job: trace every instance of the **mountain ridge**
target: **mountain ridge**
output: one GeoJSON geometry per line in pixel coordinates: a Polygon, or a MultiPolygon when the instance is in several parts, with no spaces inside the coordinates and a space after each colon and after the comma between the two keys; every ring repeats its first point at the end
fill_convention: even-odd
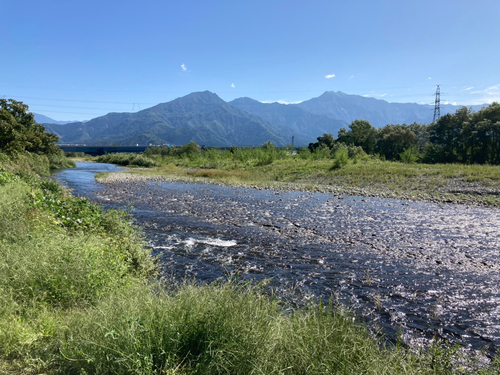
{"type": "MultiPolygon", "coordinates": [[[[411,103],[390,103],[385,100],[348,94],[338,91],[327,91],[318,97],[296,104],[263,103],[248,97],[238,98],[227,103],[216,94],[209,91],[199,91],[132,113],[124,113],[112,112],[85,122],[79,122],[63,125],[43,123],[49,131],[59,135],[60,143],[99,144],[185,144],[191,141],[208,146],[254,146],[269,142],[282,146],[292,143],[292,135],[297,146],[306,145],[325,133],[331,133],[336,136],[341,127],[345,128],[356,119],[364,119],[370,121],[374,127],[414,122],[427,123],[432,122],[434,106],[411,103]]],[[[455,111],[461,106],[442,105],[441,114],[455,111]]]]}
{"type": "Polygon", "coordinates": [[[127,144],[146,143],[159,143],[184,144],[191,141],[210,146],[230,146],[234,144],[245,146],[258,145],[270,141],[278,145],[285,145],[292,135],[288,130],[280,126],[264,121],[258,117],[237,109],[221,99],[215,94],[207,91],[188,94],[183,97],[142,110],[136,113],[113,113],[93,119],[85,123],[78,123],[70,125],[71,130],[65,125],[46,125],[48,130],[59,135],[62,143],[108,144],[113,143],[127,144]]]}
{"type": "MultiPolygon", "coordinates": [[[[434,106],[425,104],[388,102],[382,99],[347,94],[340,91],[326,91],[318,97],[307,100],[297,104],[291,104],[303,109],[311,113],[328,117],[334,119],[339,119],[349,123],[357,119],[361,119],[368,120],[376,128],[384,126],[388,124],[400,124],[417,122],[427,124],[432,122],[434,113],[434,106]]],[[[441,107],[441,114],[454,113],[460,106],[442,104],[441,107]]],[[[471,107],[477,110],[486,104],[471,107]]]]}

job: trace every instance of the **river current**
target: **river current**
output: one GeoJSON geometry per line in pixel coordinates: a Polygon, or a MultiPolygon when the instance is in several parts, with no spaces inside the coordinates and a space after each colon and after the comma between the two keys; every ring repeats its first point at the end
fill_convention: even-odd
{"type": "Polygon", "coordinates": [[[474,206],[431,203],[302,192],[275,191],[173,182],[115,182],[102,185],[95,182],[94,173],[101,171],[119,171],[114,165],[93,163],[77,163],[78,168],[58,171],[53,175],[76,195],[86,196],[111,208],[132,207],[132,214],[145,233],[154,255],[158,256],[163,277],[178,280],[192,278],[202,282],[211,282],[221,278],[234,277],[266,282],[273,292],[298,305],[314,300],[333,298],[347,304],[360,314],[374,330],[380,330],[390,338],[400,335],[404,341],[413,346],[423,345],[434,337],[445,339],[471,349],[486,349],[487,353],[494,354],[500,347],[500,230],[500,210],[474,206]]]}

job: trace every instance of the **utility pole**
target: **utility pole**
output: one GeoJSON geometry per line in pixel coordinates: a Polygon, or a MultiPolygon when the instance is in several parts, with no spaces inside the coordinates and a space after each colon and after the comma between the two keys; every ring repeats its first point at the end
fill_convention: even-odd
{"type": "Polygon", "coordinates": [[[435,105],[433,122],[437,122],[435,121],[440,118],[440,87],[441,86],[437,85],[435,97],[435,105]]]}
{"type": "Polygon", "coordinates": [[[294,136],[292,136],[292,150],[294,147],[294,136]]]}

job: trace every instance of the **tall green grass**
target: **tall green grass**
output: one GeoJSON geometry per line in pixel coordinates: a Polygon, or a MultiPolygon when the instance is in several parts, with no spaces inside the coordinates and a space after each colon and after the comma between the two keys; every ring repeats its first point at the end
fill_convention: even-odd
{"type": "Polygon", "coordinates": [[[75,167],[76,164],[62,155],[51,155],[49,156],[26,152],[9,155],[0,152],[0,166],[7,171],[24,177],[47,176],[49,175],[51,169],[68,168],[75,167]]]}
{"type": "MultiPolygon", "coordinates": [[[[101,299],[117,289],[125,288],[134,281],[154,272],[153,260],[141,245],[140,238],[125,220],[123,214],[116,212],[106,212],[88,202],[65,195],[56,184],[30,178],[30,184],[16,179],[0,184],[0,356],[14,362],[19,359],[25,367],[35,359],[42,360],[37,353],[47,345],[54,345],[55,335],[59,328],[58,315],[73,309],[86,309],[97,304],[101,299]],[[65,210],[61,211],[55,210],[56,204],[42,205],[38,203],[50,200],[64,202],[65,210]],[[96,223],[87,226],[92,220],[96,223]]],[[[50,356],[42,361],[45,366],[52,360],[50,356]]]]}

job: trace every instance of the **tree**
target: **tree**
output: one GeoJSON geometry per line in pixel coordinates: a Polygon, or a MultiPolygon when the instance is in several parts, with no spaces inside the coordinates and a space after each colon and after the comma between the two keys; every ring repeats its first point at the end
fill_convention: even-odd
{"type": "Polygon", "coordinates": [[[416,137],[416,145],[419,152],[419,153],[424,154],[425,150],[429,143],[429,130],[427,125],[415,122],[407,126],[415,135],[416,137]]]}
{"type": "Polygon", "coordinates": [[[436,122],[429,125],[429,139],[432,147],[430,149],[431,157],[433,162],[442,162],[449,163],[463,161],[464,151],[464,144],[461,135],[464,123],[468,121],[472,111],[465,107],[460,107],[455,114],[447,114],[439,118],[436,122]]]}
{"type": "Polygon", "coordinates": [[[46,132],[43,126],[35,122],[33,114],[28,112],[28,106],[20,102],[10,99],[0,99],[0,151],[8,153],[29,152],[48,155],[62,155],[63,153],[55,144],[59,139],[57,135],[46,132]]]}
{"type": "Polygon", "coordinates": [[[395,125],[389,124],[382,128],[378,129],[376,137],[376,151],[390,160],[398,159],[403,151],[417,146],[417,137],[407,124],[399,125],[395,125]]]}
{"type": "Polygon", "coordinates": [[[475,113],[470,109],[463,107],[457,110],[455,114],[448,114],[440,118],[434,123],[429,126],[429,133],[430,147],[428,148],[426,157],[428,161],[435,162],[446,162],[477,163],[481,164],[485,163],[500,164],[500,104],[495,102],[475,113]]]}
{"type": "Polygon", "coordinates": [[[356,119],[349,126],[350,131],[346,131],[344,128],[340,129],[339,134],[337,141],[342,143],[349,144],[362,147],[365,152],[369,153],[373,153],[375,147],[376,135],[376,129],[371,125],[369,121],[356,119]]]}
{"type": "Polygon", "coordinates": [[[471,114],[464,123],[460,134],[463,144],[461,150],[461,157],[463,161],[470,163],[477,163],[481,164],[485,163],[500,164],[500,104],[496,103],[492,103],[489,107],[483,108],[479,111],[471,114]]]}
{"type": "Polygon", "coordinates": [[[308,147],[311,152],[313,152],[318,148],[327,148],[330,150],[332,149],[335,143],[335,139],[331,133],[324,133],[323,136],[317,137],[318,142],[312,143],[310,143],[308,147]]]}

